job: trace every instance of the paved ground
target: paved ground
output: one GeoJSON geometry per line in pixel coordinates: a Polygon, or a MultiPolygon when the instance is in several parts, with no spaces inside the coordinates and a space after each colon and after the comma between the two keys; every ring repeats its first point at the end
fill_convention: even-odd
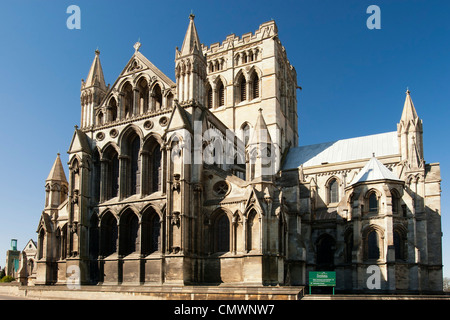
{"type": "Polygon", "coordinates": [[[10,296],[2,294],[1,296],[0,294],[0,300],[33,300],[31,299],[23,297],[11,296],[10,296]]]}

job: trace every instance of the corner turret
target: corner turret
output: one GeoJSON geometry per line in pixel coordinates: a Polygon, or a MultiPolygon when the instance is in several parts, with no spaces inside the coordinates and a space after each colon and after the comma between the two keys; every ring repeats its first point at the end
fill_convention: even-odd
{"type": "Polygon", "coordinates": [[[86,81],[82,79],[81,92],[81,123],[80,127],[82,128],[89,127],[94,125],[94,112],[95,108],[99,105],[108,91],[108,87],[106,86],[102,68],[99,56],[101,52],[97,49],[95,52],[95,56],[87,77],[86,81]]]}
{"type": "Polygon", "coordinates": [[[202,52],[201,45],[194,21],[195,16],[191,13],[189,17],[190,21],[183,43],[181,50],[176,49],[175,70],[177,89],[177,98],[180,104],[197,103],[203,105],[205,104],[205,85],[207,73],[207,64],[205,55],[202,52]]]}
{"type": "Polygon", "coordinates": [[[423,169],[424,165],[423,144],[423,132],[422,121],[418,116],[412,100],[409,89],[406,92],[406,97],[401,118],[397,126],[397,130],[399,139],[399,144],[401,157],[406,166],[407,170],[412,170],[423,169]]]}

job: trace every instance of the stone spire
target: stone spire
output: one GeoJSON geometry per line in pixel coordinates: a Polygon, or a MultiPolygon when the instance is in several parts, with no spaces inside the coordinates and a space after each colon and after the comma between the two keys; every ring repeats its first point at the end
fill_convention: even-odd
{"type": "Polygon", "coordinates": [[[397,131],[399,139],[399,144],[402,160],[406,162],[409,169],[413,170],[422,168],[424,159],[423,154],[423,133],[422,120],[419,118],[412,100],[409,89],[406,92],[406,97],[400,121],[397,126],[397,131]]]}
{"type": "Polygon", "coordinates": [[[106,94],[109,88],[106,86],[103,72],[99,57],[100,51],[95,49],[95,55],[94,60],[90,68],[86,81],[82,80],[81,91],[81,128],[89,127],[95,124],[94,115],[94,111],[106,94]]]}
{"type": "Polygon", "coordinates": [[[67,180],[65,174],[60,157],[60,153],[57,153],[57,156],[46,180],[46,182],[52,181],[56,182],[60,182],[67,183],[67,180]]]}
{"type": "Polygon", "coordinates": [[[180,104],[190,103],[204,105],[205,99],[206,66],[206,57],[202,52],[201,45],[194,21],[195,16],[191,13],[189,17],[190,21],[188,27],[182,46],[181,51],[176,48],[175,71],[177,90],[177,98],[180,104]]]}
{"type": "Polygon", "coordinates": [[[105,91],[107,91],[107,87],[106,86],[103,72],[99,56],[100,52],[97,48],[95,51],[95,56],[87,77],[86,79],[87,80],[82,82],[82,89],[86,89],[90,87],[96,86],[105,91]]]}
{"type": "Polygon", "coordinates": [[[259,113],[249,142],[246,148],[247,158],[248,158],[247,175],[253,181],[271,181],[273,176],[278,170],[278,153],[273,143],[268,129],[262,113],[262,109],[259,109],[259,113]]]}
{"type": "Polygon", "coordinates": [[[406,92],[406,97],[402,114],[401,118],[401,122],[407,123],[408,122],[412,120],[412,121],[416,121],[418,118],[418,116],[412,100],[411,97],[410,92],[408,89],[406,92]]]}
{"type": "Polygon", "coordinates": [[[259,111],[255,126],[254,127],[253,133],[250,140],[249,141],[248,145],[263,144],[267,145],[268,144],[272,144],[272,141],[265,121],[262,113],[262,109],[261,108],[257,111],[259,111]]]}
{"type": "Polygon", "coordinates": [[[46,188],[46,192],[45,209],[54,209],[58,207],[67,197],[68,187],[68,183],[64,171],[60,157],[60,154],[58,153],[53,165],[47,178],[45,188],[46,188]]]}
{"type": "Polygon", "coordinates": [[[180,53],[181,57],[195,53],[200,54],[201,52],[201,45],[197,31],[194,21],[195,16],[192,12],[189,16],[190,21],[189,24],[183,43],[180,53]]]}

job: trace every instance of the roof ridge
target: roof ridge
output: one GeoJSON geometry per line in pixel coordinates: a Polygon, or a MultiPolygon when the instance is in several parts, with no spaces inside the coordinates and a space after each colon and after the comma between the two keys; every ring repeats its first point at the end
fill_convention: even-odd
{"type": "Polygon", "coordinates": [[[366,135],[348,138],[339,139],[337,140],[329,141],[318,143],[306,145],[297,146],[292,148],[299,148],[312,146],[317,145],[332,143],[335,143],[339,141],[343,141],[361,138],[363,138],[381,135],[392,134],[397,134],[397,131],[390,131],[386,132],[380,133],[366,135]]]}

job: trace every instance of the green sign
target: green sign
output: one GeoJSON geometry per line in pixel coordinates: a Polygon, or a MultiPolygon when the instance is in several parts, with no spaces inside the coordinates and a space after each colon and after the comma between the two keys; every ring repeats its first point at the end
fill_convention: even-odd
{"type": "Polygon", "coordinates": [[[309,272],[309,285],[312,286],[336,286],[336,274],[335,272],[323,271],[324,272],[319,271],[317,272],[309,272]]]}
{"type": "Polygon", "coordinates": [[[333,288],[333,296],[334,294],[334,286],[336,286],[336,272],[326,271],[317,271],[313,272],[309,272],[309,292],[311,295],[311,287],[314,286],[332,286],[333,288]]]}

